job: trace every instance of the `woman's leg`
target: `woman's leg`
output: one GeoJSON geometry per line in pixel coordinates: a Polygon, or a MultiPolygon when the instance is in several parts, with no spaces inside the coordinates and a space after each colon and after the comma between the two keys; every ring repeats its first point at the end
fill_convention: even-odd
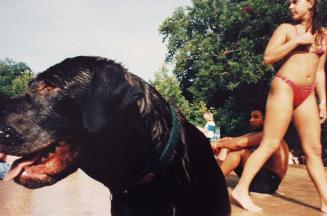
{"type": "Polygon", "coordinates": [[[268,97],[266,108],[266,113],[263,130],[263,137],[259,147],[248,159],[245,165],[243,173],[238,184],[235,188],[232,193],[233,198],[245,209],[252,211],[259,211],[262,209],[253,204],[253,203],[249,196],[249,187],[254,177],[268,159],[278,148],[291,120],[293,108],[293,93],[290,87],[283,81],[277,78],[275,78],[272,82],[271,88],[268,97]]]}
{"type": "Polygon", "coordinates": [[[224,175],[225,176],[226,176],[240,165],[242,163],[243,165],[251,153],[249,150],[245,149],[244,150],[234,151],[228,153],[226,158],[220,165],[220,167],[224,175]]]}
{"type": "Polygon", "coordinates": [[[295,109],[293,114],[294,120],[295,125],[299,134],[304,152],[306,157],[306,162],[307,170],[319,194],[321,201],[321,210],[327,213],[327,185],[326,174],[324,170],[322,159],[322,147],[320,139],[321,137],[321,127],[319,118],[319,114],[315,98],[313,93],[296,109],[295,109]]]}

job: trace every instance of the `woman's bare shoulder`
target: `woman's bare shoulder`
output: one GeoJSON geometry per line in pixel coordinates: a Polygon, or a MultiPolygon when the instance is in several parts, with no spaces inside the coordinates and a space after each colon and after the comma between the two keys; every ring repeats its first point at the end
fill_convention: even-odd
{"type": "Polygon", "coordinates": [[[294,25],[289,23],[283,23],[281,24],[275,29],[274,34],[279,35],[284,35],[289,36],[287,35],[293,34],[294,30],[294,25]]]}
{"type": "Polygon", "coordinates": [[[289,23],[284,23],[280,24],[277,28],[277,29],[285,31],[294,30],[295,26],[293,24],[289,23]]]}

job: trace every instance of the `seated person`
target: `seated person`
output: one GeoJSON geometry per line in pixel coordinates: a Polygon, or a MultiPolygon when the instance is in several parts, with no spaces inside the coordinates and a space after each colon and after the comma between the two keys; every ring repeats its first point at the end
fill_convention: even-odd
{"type": "Polygon", "coordinates": [[[211,141],[213,139],[216,128],[215,122],[214,121],[213,114],[209,111],[208,111],[203,114],[203,118],[205,119],[206,123],[204,127],[203,128],[199,127],[196,127],[211,141]]]}
{"type": "MultiPolygon", "coordinates": [[[[263,116],[262,112],[258,110],[251,111],[250,125],[251,129],[256,130],[255,132],[246,134],[239,137],[226,137],[212,143],[213,148],[224,149],[228,150],[226,158],[222,161],[217,160],[222,171],[225,176],[234,170],[239,177],[242,175],[243,168],[248,158],[252,154],[251,148],[257,147],[259,145],[262,138],[263,116]]],[[[250,191],[261,193],[273,193],[277,190],[279,185],[286,174],[288,166],[288,161],[289,151],[286,142],[283,140],[280,146],[276,151],[269,159],[253,180],[250,187],[250,191]]]]}

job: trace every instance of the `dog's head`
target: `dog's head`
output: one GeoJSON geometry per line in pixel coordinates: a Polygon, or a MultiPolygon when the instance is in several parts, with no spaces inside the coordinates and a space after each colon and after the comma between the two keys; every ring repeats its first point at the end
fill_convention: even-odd
{"type": "Polygon", "coordinates": [[[95,57],[76,57],[62,62],[39,74],[35,79],[30,82],[26,95],[13,98],[6,98],[0,97],[0,152],[23,157],[14,163],[6,178],[8,180],[13,179],[17,182],[27,187],[34,188],[52,184],[74,171],[78,166],[78,162],[87,146],[95,140],[98,135],[102,136],[112,128],[111,122],[121,113],[143,96],[141,89],[128,78],[128,74],[122,66],[106,59],[95,57]]]}

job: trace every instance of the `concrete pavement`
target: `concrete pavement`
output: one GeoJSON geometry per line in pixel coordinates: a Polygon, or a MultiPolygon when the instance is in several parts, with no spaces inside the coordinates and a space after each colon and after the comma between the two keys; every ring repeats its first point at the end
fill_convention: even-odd
{"type": "MultiPolygon", "coordinates": [[[[52,186],[34,190],[27,189],[12,182],[8,183],[0,181],[0,216],[110,216],[110,193],[106,187],[90,178],[82,171],[78,171],[60,182],[52,186]]],[[[285,179],[282,183],[277,194],[272,195],[254,194],[251,195],[255,203],[263,207],[264,212],[259,214],[250,213],[240,208],[232,202],[232,216],[250,216],[254,215],[273,216],[319,216],[324,215],[318,211],[319,203],[319,198],[306,172],[305,166],[290,166],[288,173],[285,179]]],[[[232,174],[227,177],[229,190],[234,187],[238,180],[236,176],[232,174]]]]}
{"type": "MultiPolygon", "coordinates": [[[[253,197],[253,201],[258,205],[263,208],[263,212],[256,214],[248,212],[237,206],[232,199],[232,216],[253,216],[251,215],[277,216],[327,216],[327,214],[324,214],[319,211],[319,198],[315,188],[308,175],[306,171],[305,166],[301,165],[291,165],[285,178],[282,182],[278,190],[278,192],[272,195],[255,193],[251,193],[251,197],[253,197]]],[[[238,180],[236,175],[231,174],[227,178],[229,188],[229,192],[235,186],[238,180]]],[[[327,169],[324,170],[327,176],[327,169]]]]}

